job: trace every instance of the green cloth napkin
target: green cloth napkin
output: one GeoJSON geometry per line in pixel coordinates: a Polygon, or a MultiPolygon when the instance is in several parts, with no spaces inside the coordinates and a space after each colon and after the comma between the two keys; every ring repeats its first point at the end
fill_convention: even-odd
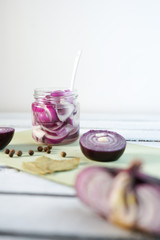
{"type": "Polygon", "coordinates": [[[36,175],[46,179],[70,186],[74,186],[75,179],[79,171],[88,166],[99,165],[97,166],[118,167],[124,168],[128,166],[131,161],[135,159],[141,159],[144,163],[143,168],[143,172],[144,172],[153,176],[160,178],[160,148],[155,148],[129,143],[127,143],[126,149],[124,153],[117,161],[108,163],[104,163],[88,160],[82,153],[80,149],[79,142],[78,140],[74,143],[62,146],[53,146],[51,154],[48,154],[44,152],[38,152],[37,149],[38,144],[32,139],[32,135],[31,131],[25,131],[16,133],[7,148],[11,149],[15,149],[15,151],[22,150],[23,154],[20,158],[15,154],[13,158],[10,158],[6,153],[5,155],[2,149],[0,152],[0,164],[1,164],[18,169],[22,171],[25,171],[22,166],[22,162],[33,161],[40,156],[46,156],[55,159],[61,159],[60,152],[65,151],[68,157],[80,157],[80,164],[76,169],[68,171],[58,172],[52,174],[48,174],[44,176],[36,175]],[[28,150],[35,150],[33,157],[28,154],[28,150]]]}

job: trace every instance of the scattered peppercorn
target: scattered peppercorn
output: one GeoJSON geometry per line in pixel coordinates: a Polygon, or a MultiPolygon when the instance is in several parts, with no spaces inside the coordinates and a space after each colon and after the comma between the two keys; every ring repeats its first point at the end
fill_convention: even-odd
{"type": "Polygon", "coordinates": [[[22,151],[20,150],[19,151],[18,150],[16,154],[18,155],[16,156],[22,156],[22,151]]]}
{"type": "Polygon", "coordinates": [[[49,154],[52,152],[49,150],[49,149],[45,152],[49,154]]]}
{"type": "Polygon", "coordinates": [[[52,148],[52,146],[51,145],[47,145],[47,147],[50,151],[52,148]]]}
{"type": "Polygon", "coordinates": [[[38,146],[37,150],[40,152],[44,151],[43,150],[43,147],[42,146],[38,146]]]}
{"type": "Polygon", "coordinates": [[[9,154],[10,150],[9,149],[5,149],[4,152],[5,154],[9,154]]]}
{"type": "Polygon", "coordinates": [[[32,155],[30,156],[34,155],[34,151],[33,150],[30,150],[28,151],[29,155],[32,155]]]}
{"type": "Polygon", "coordinates": [[[61,152],[61,156],[64,157],[66,156],[66,152],[61,152]]]}
{"type": "Polygon", "coordinates": [[[12,149],[9,151],[12,152],[14,154],[16,152],[14,151],[16,150],[12,149]]]}
{"type": "Polygon", "coordinates": [[[46,148],[45,146],[43,150],[46,152],[48,150],[47,146],[46,148]]]}
{"type": "Polygon", "coordinates": [[[14,154],[11,150],[9,153],[9,157],[13,157],[14,154]]]}

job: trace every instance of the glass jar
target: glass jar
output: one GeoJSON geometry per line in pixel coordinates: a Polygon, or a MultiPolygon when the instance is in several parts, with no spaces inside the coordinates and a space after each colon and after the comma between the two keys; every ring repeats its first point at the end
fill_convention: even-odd
{"type": "Polygon", "coordinates": [[[64,144],[70,143],[76,140],[79,136],[79,117],[80,113],[79,104],[77,101],[78,96],[76,91],[66,90],[42,89],[34,89],[34,96],[35,100],[32,104],[32,115],[33,113],[32,122],[32,135],[35,140],[40,143],[47,144],[55,145],[64,144]]]}

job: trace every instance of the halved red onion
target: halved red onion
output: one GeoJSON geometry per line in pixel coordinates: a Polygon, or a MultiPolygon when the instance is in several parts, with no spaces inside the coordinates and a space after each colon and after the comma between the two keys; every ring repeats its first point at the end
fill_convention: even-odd
{"type": "Polygon", "coordinates": [[[159,179],[153,178],[149,176],[142,174],[140,171],[138,162],[136,162],[130,167],[126,169],[112,169],[104,167],[89,167],[82,170],[78,175],[76,179],[75,186],[78,197],[86,204],[92,208],[97,212],[106,218],[110,221],[117,224],[131,229],[135,229],[144,231],[152,234],[156,234],[160,235],[160,186],[159,179]]]}
{"type": "Polygon", "coordinates": [[[88,167],[79,174],[76,180],[76,184],[75,185],[77,193],[77,194],[82,201],[105,217],[109,216],[108,215],[109,207],[107,200],[108,202],[109,192],[110,192],[113,179],[113,176],[103,168],[99,167],[88,167]]]}
{"type": "Polygon", "coordinates": [[[118,159],[123,153],[125,149],[126,145],[126,140],[120,135],[118,133],[105,130],[90,130],[82,135],[80,139],[80,146],[83,153],[86,157],[92,160],[107,162],[108,161],[114,161],[118,159]]]}
{"type": "Polygon", "coordinates": [[[136,223],[136,227],[139,229],[152,233],[160,234],[160,187],[147,184],[141,184],[136,186],[136,194],[138,202],[138,213],[136,223]]]}
{"type": "Polygon", "coordinates": [[[14,128],[6,127],[0,127],[0,150],[7,146],[9,144],[13,137],[15,129],[14,128]]]}

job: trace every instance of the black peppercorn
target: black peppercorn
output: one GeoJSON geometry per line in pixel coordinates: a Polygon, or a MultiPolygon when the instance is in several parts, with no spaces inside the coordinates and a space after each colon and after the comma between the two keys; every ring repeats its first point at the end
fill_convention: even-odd
{"type": "Polygon", "coordinates": [[[13,157],[14,153],[10,151],[9,153],[9,157],[13,157]]]}
{"type": "Polygon", "coordinates": [[[52,146],[51,145],[47,145],[47,147],[50,151],[52,148],[52,146]]]}
{"type": "Polygon", "coordinates": [[[30,150],[28,151],[29,155],[32,155],[30,156],[34,155],[34,151],[33,150],[30,150]]]}
{"type": "Polygon", "coordinates": [[[38,146],[37,150],[40,152],[44,151],[43,150],[43,147],[42,146],[38,146]]]}
{"type": "Polygon", "coordinates": [[[45,146],[43,150],[46,152],[48,150],[47,146],[46,148],[45,146]]]}
{"type": "Polygon", "coordinates": [[[22,151],[20,150],[19,151],[18,150],[16,154],[18,155],[16,156],[22,156],[22,151]]]}
{"type": "Polygon", "coordinates": [[[61,152],[61,156],[64,157],[66,156],[66,152],[61,152]]]}
{"type": "Polygon", "coordinates": [[[9,151],[12,152],[14,154],[16,152],[14,151],[16,150],[12,149],[9,151]]]}
{"type": "Polygon", "coordinates": [[[5,149],[4,152],[5,154],[9,154],[10,150],[9,149],[5,149]]]}

